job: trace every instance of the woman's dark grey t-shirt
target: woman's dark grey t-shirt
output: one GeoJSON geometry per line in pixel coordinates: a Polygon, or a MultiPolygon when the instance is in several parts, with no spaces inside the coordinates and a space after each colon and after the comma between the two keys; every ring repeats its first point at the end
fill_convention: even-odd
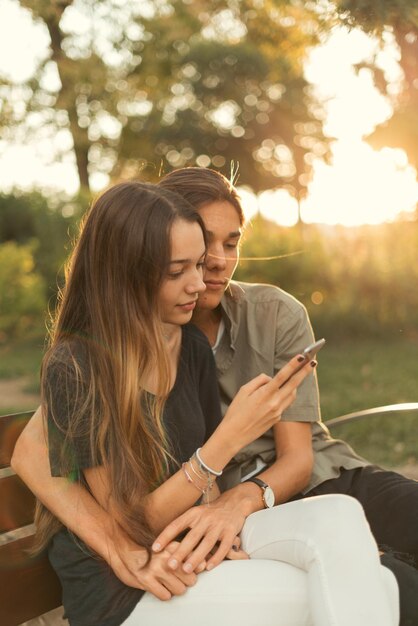
{"type": "MultiPolygon", "coordinates": [[[[49,547],[49,558],[60,579],[63,589],[63,603],[66,616],[72,626],[119,626],[127,618],[143,595],[144,591],[126,586],[114,574],[110,567],[81,541],[66,529],[62,529],[53,538],[49,547]]],[[[179,463],[188,460],[195,450],[203,444],[216,428],[221,419],[216,373],[212,352],[205,336],[192,325],[182,326],[182,343],[177,378],[165,405],[163,419],[174,456],[179,463]]],[[[48,370],[48,386],[53,392],[50,400],[53,404],[54,417],[64,429],[68,420],[67,393],[62,391],[59,383],[60,374],[51,366],[48,370]]],[[[57,460],[59,456],[62,439],[48,414],[49,440],[51,471],[54,476],[60,475],[57,460]]],[[[89,462],[88,441],[79,440],[75,448],[75,463],[78,470],[92,466],[89,462]]]]}

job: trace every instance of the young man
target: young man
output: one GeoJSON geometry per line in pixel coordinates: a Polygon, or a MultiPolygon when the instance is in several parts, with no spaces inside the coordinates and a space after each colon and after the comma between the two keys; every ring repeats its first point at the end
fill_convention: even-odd
{"type": "MultiPolygon", "coordinates": [[[[357,499],[362,505],[374,536],[383,552],[381,560],[397,577],[400,593],[400,626],[413,626],[418,614],[418,510],[418,483],[394,472],[377,467],[361,457],[345,442],[333,439],[321,420],[316,379],[310,376],[299,386],[296,399],[273,429],[241,451],[231,463],[223,479],[224,492],[210,512],[195,507],[170,525],[156,541],[164,545],[186,528],[192,528],[194,542],[185,539],[175,555],[182,560],[198,541],[218,524],[217,507],[235,510],[236,515],[246,515],[269,505],[264,494],[273,489],[275,505],[303,497],[335,493],[347,494],[357,499]],[[244,480],[258,468],[257,483],[244,480]]],[[[183,195],[201,214],[209,235],[204,281],[207,288],[200,298],[192,320],[206,335],[214,350],[223,413],[240,387],[261,371],[273,376],[290,357],[301,352],[314,338],[307,312],[302,304],[285,292],[273,286],[242,283],[231,281],[239,259],[239,246],[244,218],[238,195],[232,184],[217,172],[198,168],[184,168],[168,174],[159,184],[183,195]]],[[[197,548],[196,564],[201,556],[197,548]]]]}
{"type": "MultiPolygon", "coordinates": [[[[214,350],[222,402],[224,412],[240,386],[262,371],[272,376],[292,357],[313,341],[313,333],[306,310],[296,299],[274,286],[238,283],[231,280],[238,262],[240,235],[245,221],[237,192],[227,179],[213,170],[197,168],[184,168],[170,173],[159,184],[182,195],[201,213],[209,236],[204,282],[207,288],[200,298],[192,320],[206,335],[214,350]]],[[[274,429],[244,449],[236,456],[224,478],[224,486],[238,485],[235,494],[252,498],[254,507],[262,507],[263,486],[240,481],[264,462],[268,466],[257,476],[274,490],[276,505],[295,498],[331,493],[343,493],[356,497],[363,506],[377,543],[385,550],[392,550],[410,555],[418,568],[418,483],[394,472],[377,467],[359,456],[345,442],[333,439],[320,417],[319,398],[315,377],[309,377],[299,386],[296,398],[274,429]]],[[[225,498],[232,498],[235,493],[230,491],[225,498]]]]}

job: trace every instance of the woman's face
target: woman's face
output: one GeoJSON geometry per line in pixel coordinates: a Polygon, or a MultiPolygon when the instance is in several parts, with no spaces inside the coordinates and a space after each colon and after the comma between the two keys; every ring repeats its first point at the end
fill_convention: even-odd
{"type": "Polygon", "coordinates": [[[184,324],[190,321],[198,297],[205,289],[205,285],[202,279],[206,251],[202,231],[198,223],[187,222],[182,220],[176,220],[172,226],[170,238],[171,248],[170,263],[159,294],[159,304],[163,323],[176,324],[184,324]]]}
{"type": "Polygon", "coordinates": [[[207,290],[199,296],[198,309],[214,309],[218,306],[238,264],[239,256],[239,244],[242,230],[238,213],[232,204],[226,201],[216,201],[207,204],[198,209],[206,227],[208,238],[208,244],[203,279],[207,290]]]}

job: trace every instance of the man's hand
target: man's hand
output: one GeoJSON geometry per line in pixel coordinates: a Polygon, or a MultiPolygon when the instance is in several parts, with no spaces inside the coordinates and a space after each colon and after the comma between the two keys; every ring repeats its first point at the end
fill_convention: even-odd
{"type": "Polygon", "coordinates": [[[197,573],[205,569],[206,562],[204,561],[196,568],[196,572],[187,573],[181,569],[173,570],[168,564],[173,554],[179,547],[178,542],[171,542],[158,553],[152,553],[150,558],[146,562],[146,552],[134,544],[129,548],[126,543],[123,549],[113,550],[108,562],[119,579],[127,585],[147,591],[161,600],[169,600],[172,596],[184,594],[188,587],[193,586],[197,580],[197,573]]]}

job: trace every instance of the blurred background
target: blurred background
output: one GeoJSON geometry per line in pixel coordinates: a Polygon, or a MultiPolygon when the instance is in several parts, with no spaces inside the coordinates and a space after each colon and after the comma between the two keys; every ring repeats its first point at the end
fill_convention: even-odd
{"type": "MultiPolygon", "coordinates": [[[[359,409],[418,399],[418,0],[353,0],[304,2],[297,0],[100,0],[2,0],[0,4],[0,413],[36,407],[39,400],[39,367],[44,347],[49,312],[54,309],[66,259],[80,219],[95,194],[112,182],[133,177],[153,181],[174,168],[191,165],[216,168],[228,177],[235,175],[249,222],[245,234],[238,279],[273,283],[292,293],[308,307],[316,335],[328,338],[317,368],[324,419],[359,409]]],[[[408,414],[351,425],[340,431],[361,452],[377,462],[405,468],[418,465],[418,421],[408,414]]]]}

